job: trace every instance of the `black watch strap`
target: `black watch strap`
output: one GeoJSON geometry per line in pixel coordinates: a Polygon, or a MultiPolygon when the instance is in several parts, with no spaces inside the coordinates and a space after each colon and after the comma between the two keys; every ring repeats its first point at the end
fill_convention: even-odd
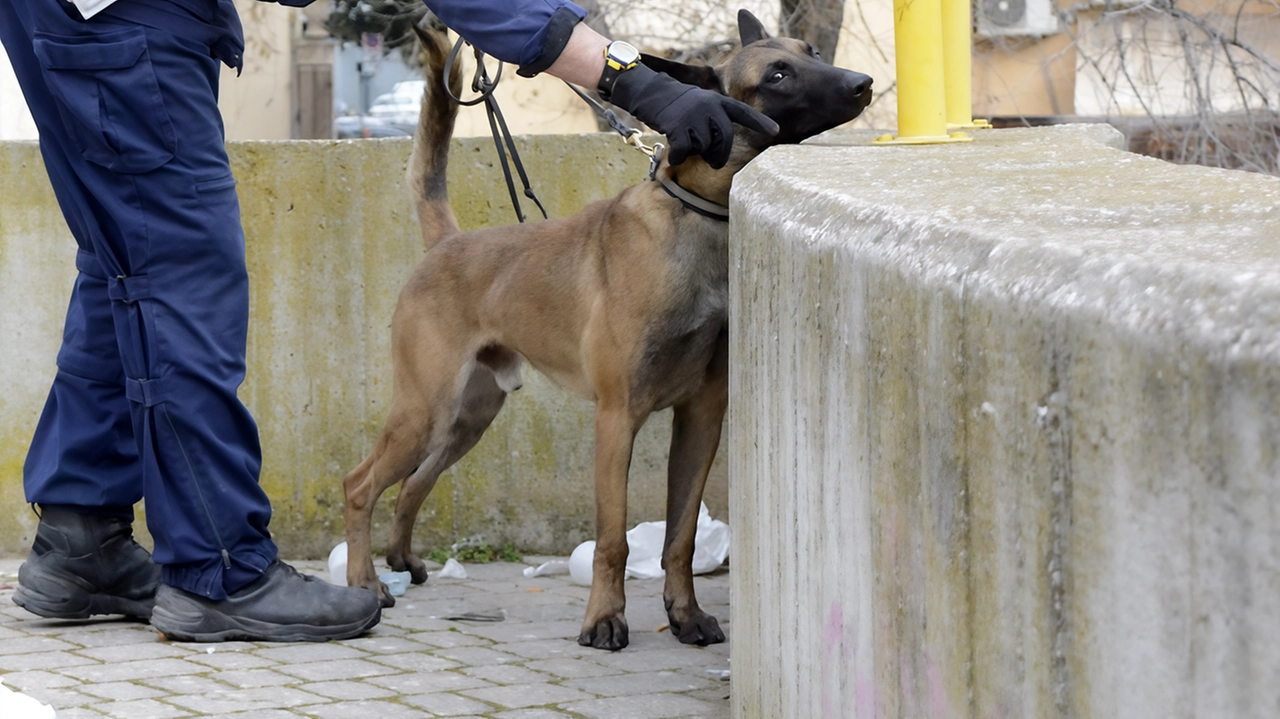
{"type": "Polygon", "coordinates": [[[639,65],[639,52],[630,44],[614,41],[604,51],[605,65],[598,83],[597,90],[603,99],[608,99],[611,95],[616,81],[623,73],[639,65]]]}

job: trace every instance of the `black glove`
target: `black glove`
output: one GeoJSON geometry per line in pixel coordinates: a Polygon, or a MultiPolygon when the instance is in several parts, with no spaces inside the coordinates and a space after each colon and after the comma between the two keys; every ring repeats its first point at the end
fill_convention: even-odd
{"type": "Polygon", "coordinates": [[[672,165],[679,164],[691,155],[701,155],[714,168],[721,168],[727,163],[732,146],[734,122],[772,136],[779,131],[774,121],[745,104],[721,94],[683,83],[642,64],[620,73],[614,84],[609,100],[666,136],[668,141],[667,158],[672,165]]]}

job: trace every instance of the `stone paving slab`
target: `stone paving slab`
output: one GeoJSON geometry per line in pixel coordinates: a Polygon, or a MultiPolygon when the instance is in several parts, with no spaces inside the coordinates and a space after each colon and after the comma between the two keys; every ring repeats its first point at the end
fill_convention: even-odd
{"type": "MultiPolygon", "coordinates": [[[[729,643],[705,648],[681,645],[663,628],[662,580],[628,580],[627,587],[631,646],[616,654],[579,646],[575,641],[589,592],[563,576],[524,578],[524,564],[466,565],[468,579],[431,579],[424,585],[410,588],[384,616],[381,624],[363,637],[340,642],[292,644],[240,642],[209,644],[167,642],[145,623],[106,618],[72,622],[40,619],[11,604],[20,559],[0,559],[0,677],[5,685],[55,707],[58,719],[162,719],[197,716],[266,719],[375,717],[385,719],[432,717],[514,719],[726,719],[729,715],[729,643]],[[495,612],[506,616],[502,622],[468,622],[443,619],[462,612],[495,612]]],[[[695,579],[701,605],[719,618],[727,636],[732,634],[728,621],[728,570],[695,579]]],[[[327,576],[322,562],[295,562],[302,571],[327,576]]],[[[533,565],[550,558],[527,558],[533,565]]]]}

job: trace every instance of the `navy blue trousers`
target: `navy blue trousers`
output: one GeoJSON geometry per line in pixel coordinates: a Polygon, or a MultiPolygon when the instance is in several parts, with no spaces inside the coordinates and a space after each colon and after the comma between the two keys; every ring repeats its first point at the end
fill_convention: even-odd
{"type": "Polygon", "coordinates": [[[219,64],[207,45],[165,31],[117,21],[81,20],[56,0],[0,0],[0,35],[39,130],[41,152],[61,210],[78,245],[76,278],[57,362],[58,370],[23,469],[28,502],[86,507],[128,507],[145,498],[146,516],[165,583],[218,600],[259,576],[277,555],[268,530],[270,503],[258,483],[261,456],[256,424],[235,393],[244,378],[248,314],[248,282],[238,204],[217,103],[219,64]]]}

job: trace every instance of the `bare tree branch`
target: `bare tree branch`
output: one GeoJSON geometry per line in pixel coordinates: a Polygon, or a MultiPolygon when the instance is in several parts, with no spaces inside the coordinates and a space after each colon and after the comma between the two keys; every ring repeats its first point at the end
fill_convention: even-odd
{"type": "Polygon", "coordinates": [[[844,13],[844,0],[781,0],[780,32],[784,35],[805,40],[817,48],[822,57],[830,61],[834,60],[844,13]]]}

